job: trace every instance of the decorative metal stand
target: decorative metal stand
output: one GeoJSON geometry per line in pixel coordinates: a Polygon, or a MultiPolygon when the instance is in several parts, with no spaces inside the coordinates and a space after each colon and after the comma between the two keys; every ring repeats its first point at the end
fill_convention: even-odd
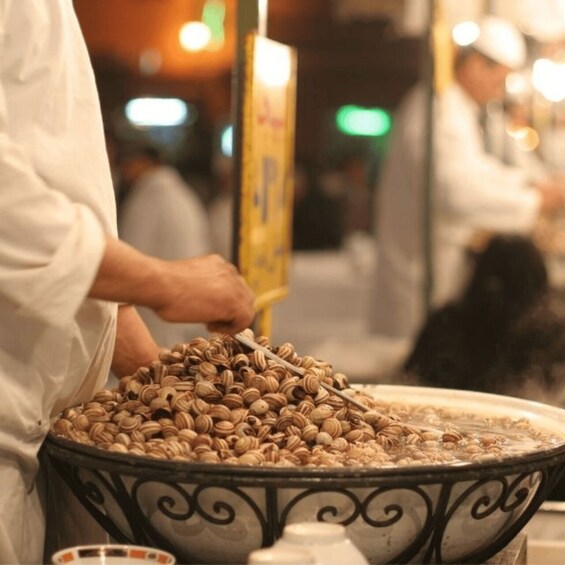
{"type": "Polygon", "coordinates": [[[44,447],[44,453],[75,495],[116,542],[153,546],[173,553],[181,563],[245,563],[249,552],[259,547],[272,545],[288,522],[311,520],[339,522],[347,527],[348,535],[372,563],[483,563],[510,542],[537,510],[564,472],[565,447],[502,464],[473,464],[452,469],[427,467],[425,471],[412,469],[305,469],[249,468],[159,461],[110,453],[50,436],[44,447]]]}

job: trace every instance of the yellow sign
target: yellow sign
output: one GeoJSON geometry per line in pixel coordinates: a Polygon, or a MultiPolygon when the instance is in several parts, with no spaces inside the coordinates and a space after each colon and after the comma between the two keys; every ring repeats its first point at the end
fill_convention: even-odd
{"type": "Polygon", "coordinates": [[[256,307],[260,310],[285,297],[288,293],[288,272],[290,263],[292,236],[291,232],[292,222],[295,104],[296,92],[296,55],[292,48],[253,33],[246,38],[244,98],[243,102],[240,225],[238,253],[238,263],[240,271],[257,296],[256,307]]]}

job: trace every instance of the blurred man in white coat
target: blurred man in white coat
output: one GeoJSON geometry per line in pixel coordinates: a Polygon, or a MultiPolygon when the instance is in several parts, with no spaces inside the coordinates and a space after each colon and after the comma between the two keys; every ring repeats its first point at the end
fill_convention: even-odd
{"type": "MultiPolygon", "coordinates": [[[[433,288],[432,305],[438,306],[458,293],[465,278],[467,253],[474,235],[479,231],[528,233],[533,229],[540,215],[560,208],[563,203],[563,189],[551,179],[530,179],[526,171],[506,165],[485,151],[479,117],[481,107],[491,100],[503,98],[506,77],[511,70],[524,66],[526,59],[526,47],[523,37],[510,23],[490,16],[480,22],[480,34],[474,43],[459,51],[455,59],[455,81],[436,98],[433,125],[432,178],[434,225],[433,288]]],[[[377,197],[377,256],[371,325],[372,333],[395,338],[412,339],[425,319],[424,281],[425,271],[423,226],[427,90],[425,85],[418,85],[407,95],[396,114],[389,153],[383,171],[377,197]]]]}
{"type": "Polygon", "coordinates": [[[117,239],[114,193],[105,145],[99,102],[87,50],[70,0],[0,0],[0,208],[2,212],[0,231],[0,380],[0,563],[42,563],[45,521],[35,481],[39,466],[37,456],[53,416],[66,407],[85,401],[104,385],[111,367],[117,376],[129,375],[138,367],[156,359],[160,349],[131,305],[147,306],[169,321],[206,323],[211,331],[236,332],[248,326],[254,317],[253,294],[232,266],[217,255],[168,262],[148,256],[117,239]]]}

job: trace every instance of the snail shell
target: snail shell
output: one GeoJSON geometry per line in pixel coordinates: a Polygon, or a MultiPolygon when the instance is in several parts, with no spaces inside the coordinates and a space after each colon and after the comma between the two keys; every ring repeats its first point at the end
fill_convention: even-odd
{"type": "Polygon", "coordinates": [[[193,416],[197,416],[202,414],[206,414],[210,409],[210,405],[204,400],[200,398],[195,398],[190,401],[190,406],[189,411],[193,416]]]}
{"type": "Polygon", "coordinates": [[[353,443],[358,442],[363,440],[364,433],[363,430],[357,429],[353,429],[345,434],[344,436],[347,441],[351,443],[353,443]]]}
{"type": "Polygon", "coordinates": [[[263,352],[258,350],[254,350],[251,355],[251,362],[258,370],[262,372],[268,368],[267,360],[263,352]]]}
{"type": "Polygon", "coordinates": [[[198,456],[198,461],[205,463],[218,463],[220,462],[220,458],[218,454],[214,451],[208,451],[203,453],[198,456]]]}
{"type": "MultiPolygon", "coordinates": [[[[442,437],[442,441],[445,442],[451,442],[456,443],[462,440],[463,439],[462,435],[458,432],[454,430],[451,430],[444,433],[443,433],[442,437]]],[[[482,440],[484,444],[486,444],[484,436],[482,440]]]]}
{"type": "Polygon", "coordinates": [[[231,416],[231,412],[230,408],[222,404],[218,404],[210,407],[208,414],[212,419],[220,421],[225,420],[230,420],[231,416]]]}
{"type": "Polygon", "coordinates": [[[182,392],[171,399],[170,404],[171,409],[178,412],[188,412],[191,407],[191,401],[193,398],[192,394],[186,392],[182,392]]]}
{"type": "Polygon", "coordinates": [[[243,465],[252,465],[254,466],[259,465],[265,461],[265,456],[261,451],[257,450],[252,450],[243,454],[238,458],[238,462],[243,465]]]}
{"type": "Polygon", "coordinates": [[[301,382],[303,388],[306,393],[311,395],[315,395],[319,392],[320,386],[320,378],[313,372],[309,370],[304,376],[301,382]]]}
{"type": "Polygon", "coordinates": [[[274,393],[278,392],[279,388],[279,381],[274,372],[270,371],[264,371],[263,375],[265,379],[265,393],[274,393]]]}
{"type": "Polygon", "coordinates": [[[288,403],[287,397],[283,393],[273,392],[264,394],[262,398],[268,405],[270,410],[272,410],[276,412],[280,412],[288,403]]]}
{"type": "Polygon", "coordinates": [[[164,349],[159,353],[158,357],[160,362],[164,364],[171,364],[183,361],[183,356],[179,351],[173,350],[164,349]]]}
{"type": "Polygon", "coordinates": [[[269,410],[269,404],[263,399],[260,398],[251,403],[249,407],[250,413],[254,415],[259,416],[266,414],[269,410]]]}
{"type": "Polygon", "coordinates": [[[61,418],[54,423],[53,428],[56,433],[62,435],[66,435],[67,432],[73,428],[73,423],[65,418],[61,418]]]}
{"type": "Polygon", "coordinates": [[[89,430],[91,426],[91,422],[86,414],[79,414],[74,420],[74,428],[80,431],[89,431],[89,430]]]}
{"type": "Polygon", "coordinates": [[[253,387],[250,387],[243,391],[242,396],[243,401],[246,405],[250,406],[250,405],[261,397],[261,394],[259,390],[253,387]]]}
{"type": "Polygon", "coordinates": [[[197,433],[202,434],[206,434],[211,432],[214,426],[214,423],[211,417],[207,414],[198,414],[194,420],[194,428],[197,433]]]}
{"type": "Polygon", "coordinates": [[[319,405],[310,412],[309,418],[314,424],[321,425],[324,420],[332,416],[334,412],[332,408],[327,405],[323,404],[319,405]]]}
{"type": "Polygon", "coordinates": [[[288,426],[292,425],[294,421],[293,416],[294,415],[288,413],[279,416],[276,421],[275,424],[276,429],[282,432],[284,432],[288,426]]]}
{"type": "Polygon", "coordinates": [[[228,393],[224,395],[222,400],[223,404],[230,409],[234,409],[241,408],[244,402],[242,396],[238,394],[234,393],[228,393]]]}
{"type": "Polygon", "coordinates": [[[185,428],[187,429],[179,429],[178,436],[179,441],[183,441],[189,443],[187,444],[191,444],[194,439],[198,436],[198,434],[194,429],[190,428],[185,428]]]}
{"type": "Polygon", "coordinates": [[[292,436],[288,436],[285,442],[285,448],[291,451],[292,451],[297,448],[297,447],[303,443],[301,437],[296,435],[290,435],[292,436]]]}
{"type": "Polygon", "coordinates": [[[233,357],[231,363],[232,367],[236,370],[240,370],[241,368],[249,366],[250,362],[248,356],[242,353],[241,353],[233,357]]]}
{"type": "Polygon", "coordinates": [[[323,445],[327,446],[331,445],[333,439],[329,433],[325,432],[319,432],[317,435],[315,440],[318,445],[323,445]]]}
{"type": "Polygon", "coordinates": [[[329,417],[323,421],[320,428],[322,432],[326,432],[330,435],[333,440],[341,436],[342,432],[342,428],[340,423],[337,419],[333,417],[329,417]]]}
{"type": "Polygon", "coordinates": [[[138,395],[138,399],[145,405],[149,405],[152,400],[158,396],[158,385],[152,384],[143,385],[140,390],[138,395]]]}
{"type": "Polygon", "coordinates": [[[233,434],[235,430],[235,426],[230,421],[222,420],[224,421],[219,421],[214,424],[213,428],[213,432],[220,438],[224,438],[228,436],[233,434]]]}
{"type": "Polygon", "coordinates": [[[245,408],[235,408],[230,411],[230,421],[235,425],[245,421],[249,414],[249,410],[245,408]]]}
{"type": "Polygon", "coordinates": [[[86,408],[83,413],[89,420],[91,422],[106,422],[110,420],[111,416],[106,412],[102,406],[99,405],[91,408],[86,408]]]}
{"type": "Polygon", "coordinates": [[[319,433],[319,430],[317,426],[313,424],[309,424],[302,428],[302,436],[303,440],[309,443],[314,442],[318,433],[319,433]]]}
{"type": "Polygon", "coordinates": [[[140,417],[133,416],[125,417],[121,419],[119,423],[119,427],[120,431],[126,433],[130,433],[140,427],[141,421],[140,417]]]}
{"type": "Polygon", "coordinates": [[[284,343],[276,348],[276,354],[280,357],[288,361],[288,360],[292,359],[295,355],[294,346],[290,343],[284,343]]]}
{"type": "Polygon", "coordinates": [[[302,429],[310,423],[311,423],[309,419],[303,414],[302,413],[295,410],[291,412],[293,424],[297,427],[302,429]]]}
{"type": "Polygon", "coordinates": [[[158,422],[150,421],[141,423],[138,431],[142,433],[146,440],[151,438],[155,435],[161,432],[161,427],[158,422]]]}
{"type": "Polygon", "coordinates": [[[95,394],[93,400],[96,402],[102,403],[110,401],[113,401],[115,396],[111,391],[106,389],[102,389],[95,394]]]}

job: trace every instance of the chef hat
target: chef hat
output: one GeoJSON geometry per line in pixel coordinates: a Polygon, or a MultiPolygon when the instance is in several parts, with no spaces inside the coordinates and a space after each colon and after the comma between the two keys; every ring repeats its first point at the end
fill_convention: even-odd
{"type": "Polygon", "coordinates": [[[524,37],[514,25],[507,21],[494,16],[486,16],[479,22],[479,34],[477,38],[471,45],[476,50],[491,59],[511,69],[518,69],[524,65],[526,61],[526,45],[524,37]]]}

